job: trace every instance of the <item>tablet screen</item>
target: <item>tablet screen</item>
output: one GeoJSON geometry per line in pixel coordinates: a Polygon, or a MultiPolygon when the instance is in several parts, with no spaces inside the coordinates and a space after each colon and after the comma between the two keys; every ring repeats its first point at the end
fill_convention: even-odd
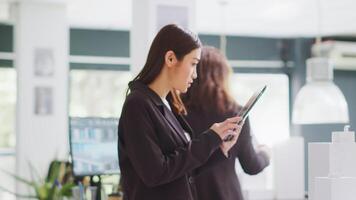
{"type": "Polygon", "coordinates": [[[247,102],[242,108],[238,114],[238,116],[240,116],[242,117],[242,121],[244,121],[247,117],[250,111],[255,104],[264,92],[266,90],[267,86],[265,84],[265,86],[254,93],[247,102]]]}

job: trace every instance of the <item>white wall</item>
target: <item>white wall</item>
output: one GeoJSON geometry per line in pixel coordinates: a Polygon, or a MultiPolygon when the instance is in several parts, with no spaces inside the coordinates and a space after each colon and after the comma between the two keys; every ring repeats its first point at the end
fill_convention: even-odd
{"type": "MultiPolygon", "coordinates": [[[[354,10],[356,5],[356,1],[352,0],[268,0],[264,1],[258,0],[196,0],[196,7],[195,11],[196,15],[197,29],[200,33],[223,33],[237,35],[284,37],[298,37],[303,36],[312,37],[318,34],[318,24],[320,24],[320,32],[325,35],[354,34],[356,31],[356,23],[353,22],[356,17],[354,10]],[[219,2],[227,2],[226,9],[222,9],[219,2]],[[223,23],[222,18],[227,19],[223,23]]],[[[135,0],[72,0],[68,1],[69,9],[69,17],[71,26],[80,27],[103,28],[121,29],[128,30],[133,26],[135,22],[131,15],[131,9],[135,0]]],[[[151,0],[141,0],[142,5],[151,0]]]]}
{"type": "Polygon", "coordinates": [[[131,70],[133,76],[136,76],[140,71],[146,60],[151,43],[155,36],[162,26],[171,23],[175,23],[191,30],[195,30],[195,0],[169,0],[171,1],[163,0],[132,0],[132,18],[132,23],[130,31],[130,48],[131,70]],[[168,9],[171,12],[167,12],[168,9]]]}

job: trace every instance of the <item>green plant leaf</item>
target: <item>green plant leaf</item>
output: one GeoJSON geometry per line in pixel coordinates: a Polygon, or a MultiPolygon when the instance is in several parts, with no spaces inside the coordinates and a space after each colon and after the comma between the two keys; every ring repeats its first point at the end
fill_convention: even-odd
{"type": "Polygon", "coordinates": [[[57,161],[53,161],[50,166],[49,171],[49,173],[47,177],[47,182],[49,182],[54,183],[54,182],[58,177],[60,169],[61,162],[57,161]]]}
{"type": "Polygon", "coordinates": [[[30,173],[32,181],[37,182],[42,182],[43,180],[40,176],[38,171],[37,171],[33,165],[30,161],[27,161],[30,169],[30,173]],[[36,177],[33,176],[35,175],[36,177]]]}
{"type": "Polygon", "coordinates": [[[2,169],[0,170],[2,171],[10,176],[14,177],[16,180],[26,184],[29,186],[34,187],[35,185],[36,184],[32,181],[30,181],[15,174],[2,169]]]}
{"type": "Polygon", "coordinates": [[[52,188],[52,184],[47,182],[46,183],[42,185],[37,188],[38,198],[41,199],[48,199],[49,195],[50,195],[50,191],[52,188]]]}
{"type": "Polygon", "coordinates": [[[58,193],[58,189],[57,188],[56,183],[49,182],[47,183],[51,185],[49,191],[48,197],[49,199],[53,199],[54,197],[58,193]]]}
{"type": "Polygon", "coordinates": [[[25,195],[19,194],[9,190],[8,189],[1,186],[0,185],[0,190],[2,190],[13,195],[17,197],[24,198],[38,199],[37,198],[37,196],[29,195],[25,195]]]}
{"type": "Polygon", "coordinates": [[[63,185],[59,192],[60,195],[63,196],[69,197],[72,196],[72,188],[76,185],[73,183],[68,183],[64,185],[63,185]]]}
{"type": "MultiPolygon", "coordinates": [[[[19,197],[25,198],[29,198],[43,200],[55,200],[61,197],[65,196],[69,197],[72,196],[72,189],[75,185],[71,179],[66,183],[61,186],[61,180],[58,180],[60,178],[62,180],[68,169],[70,170],[71,168],[67,168],[65,163],[58,161],[53,161],[50,166],[46,179],[42,179],[39,174],[31,163],[29,161],[29,167],[31,174],[31,180],[28,180],[19,176],[15,174],[4,170],[0,170],[13,177],[18,181],[26,184],[30,187],[34,189],[35,195],[25,195],[17,194],[6,189],[0,187],[0,190],[3,190],[19,197]],[[58,177],[62,175],[62,178],[58,177]]],[[[67,179],[64,180],[68,181],[67,179]]]]}

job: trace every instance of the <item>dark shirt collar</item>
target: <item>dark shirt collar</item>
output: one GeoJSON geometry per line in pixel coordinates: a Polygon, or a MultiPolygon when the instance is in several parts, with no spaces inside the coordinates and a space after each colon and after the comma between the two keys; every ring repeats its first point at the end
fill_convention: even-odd
{"type": "Polygon", "coordinates": [[[139,91],[150,97],[154,103],[158,106],[162,106],[164,105],[162,100],[160,96],[145,84],[140,81],[136,81],[138,80],[134,81],[130,81],[128,85],[129,85],[130,92],[131,91],[137,90],[139,91]]]}

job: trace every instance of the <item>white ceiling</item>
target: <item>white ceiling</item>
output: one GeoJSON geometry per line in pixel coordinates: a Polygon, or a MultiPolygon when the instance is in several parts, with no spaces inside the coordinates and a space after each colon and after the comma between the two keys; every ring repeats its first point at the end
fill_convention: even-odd
{"type": "Polygon", "coordinates": [[[131,0],[68,0],[68,15],[71,26],[78,27],[100,28],[117,29],[123,29],[128,30],[131,26],[131,0]]]}
{"type": "MultiPolygon", "coordinates": [[[[222,0],[228,3],[225,7],[220,5],[221,0],[196,0],[196,23],[198,32],[203,33],[219,33],[223,32],[227,34],[257,36],[287,37],[310,36],[316,36],[320,30],[321,35],[356,35],[356,0],[222,0]],[[320,15],[318,19],[318,7],[320,15]]],[[[131,0],[67,0],[68,6],[68,14],[70,25],[75,27],[118,29],[129,29],[131,25],[131,0]]],[[[0,7],[4,8],[4,4],[0,4],[0,7]]],[[[0,0],[2,2],[7,0],[0,0]]]]}
{"type": "MultiPolygon", "coordinates": [[[[225,12],[225,30],[229,33],[233,33],[245,35],[283,36],[313,36],[317,35],[319,29],[322,35],[343,34],[356,34],[356,11],[355,13],[356,4],[356,0],[277,0],[229,0],[225,12]],[[320,29],[317,28],[319,23],[320,29]],[[318,15],[318,9],[320,14],[318,15]]],[[[215,27],[210,30],[219,30],[219,22],[224,20],[219,20],[219,16],[223,15],[219,11],[219,5],[216,0],[207,1],[201,0],[197,0],[198,4],[207,8],[197,10],[199,30],[208,32],[210,27],[215,27]],[[216,12],[210,12],[215,8],[216,12]],[[208,12],[205,10],[211,10],[208,12]]]]}

